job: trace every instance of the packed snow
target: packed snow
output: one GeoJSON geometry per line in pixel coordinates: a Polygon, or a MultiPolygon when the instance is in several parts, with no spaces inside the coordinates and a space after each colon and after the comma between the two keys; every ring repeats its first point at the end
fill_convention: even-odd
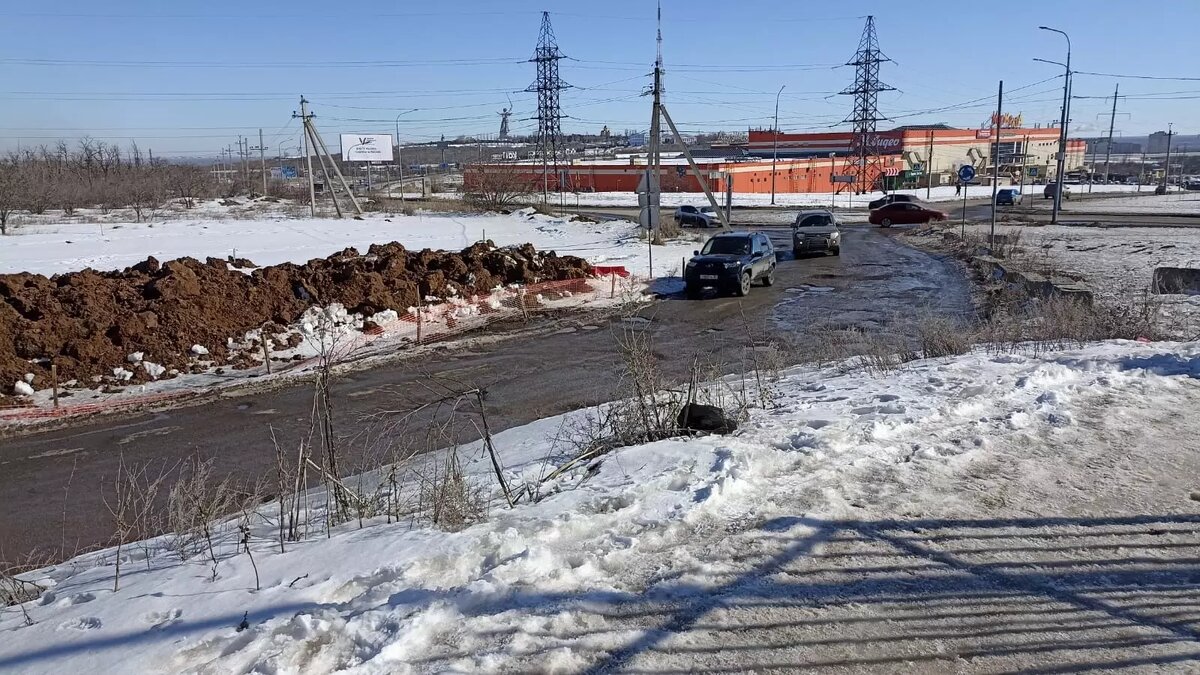
{"type": "MultiPolygon", "coordinates": [[[[1200,406],[1200,344],[1111,342],[1047,354],[974,352],[965,356],[911,363],[874,378],[851,365],[793,368],[771,385],[772,406],[754,410],[734,435],[673,439],[617,450],[542,487],[543,500],[508,508],[498,496],[490,462],[477,444],[459,449],[470,482],[492,500],[486,520],[455,533],[376,520],[316,533],[279,554],[269,503],[254,526],[250,556],[239,550],[236,527],[221,529],[216,566],[202,554],[183,562],[168,550],[171,536],[124,548],[121,588],[113,592],[115,550],[100,551],[21,576],[45,588],[39,598],[0,613],[0,670],[22,672],[589,672],[592,668],[662,672],[829,667],[836,672],[870,670],[981,672],[1162,666],[1182,668],[1200,658],[1194,554],[1200,542],[1194,479],[1200,467],[1194,444],[1200,424],[1188,411],[1200,406]]],[[[571,451],[552,440],[587,410],[500,432],[494,439],[509,485],[533,484],[571,451]]]]}

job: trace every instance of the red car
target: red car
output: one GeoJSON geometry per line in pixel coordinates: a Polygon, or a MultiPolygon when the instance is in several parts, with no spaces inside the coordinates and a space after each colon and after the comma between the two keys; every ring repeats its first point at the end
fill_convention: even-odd
{"type": "Polygon", "coordinates": [[[947,214],[928,208],[916,203],[908,202],[895,202],[881,207],[870,212],[869,221],[872,224],[888,227],[894,224],[921,224],[933,221],[939,221],[947,219],[947,214]]]}

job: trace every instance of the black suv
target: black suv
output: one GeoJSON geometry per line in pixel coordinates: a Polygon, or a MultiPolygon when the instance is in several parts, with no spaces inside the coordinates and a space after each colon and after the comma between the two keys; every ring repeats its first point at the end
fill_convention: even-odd
{"type": "Polygon", "coordinates": [[[689,298],[697,298],[705,287],[713,287],[720,291],[731,291],[739,296],[747,295],[753,282],[761,281],[765,287],[773,285],[776,258],[771,242],[765,234],[754,232],[736,232],[716,235],[708,240],[700,251],[694,252],[694,257],[687,263],[685,272],[686,292],[689,298]]]}

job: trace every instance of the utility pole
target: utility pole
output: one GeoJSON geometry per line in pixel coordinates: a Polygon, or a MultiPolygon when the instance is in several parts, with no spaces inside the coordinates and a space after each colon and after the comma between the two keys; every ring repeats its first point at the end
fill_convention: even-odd
{"type": "Polygon", "coordinates": [[[315,216],[315,178],[312,168],[312,159],[308,141],[308,122],[310,118],[307,109],[307,100],[302,96],[300,102],[300,115],[293,113],[293,117],[301,117],[303,129],[302,128],[303,149],[307,165],[307,172],[309,180],[310,194],[310,216],[315,216]]]}
{"type": "Polygon", "coordinates": [[[660,152],[661,138],[661,124],[662,54],[661,8],[661,2],[657,8],[657,54],[653,73],[652,114],[650,129],[650,154],[648,158],[648,177],[647,181],[648,199],[646,221],[650,271],[651,278],[653,277],[652,262],[652,244],[660,218],[661,196],[661,156],[660,152]]]}
{"type": "Polygon", "coordinates": [[[932,177],[932,165],[934,148],[933,147],[934,134],[932,129],[929,130],[928,147],[928,154],[927,154],[925,170],[927,186],[927,193],[926,200],[929,201],[931,197],[932,177]]]}
{"type": "Polygon", "coordinates": [[[1162,185],[1165,194],[1169,187],[1170,164],[1171,154],[1171,148],[1173,133],[1173,123],[1169,123],[1168,128],[1166,154],[1164,170],[1164,175],[1162,185]]]}
{"type": "Polygon", "coordinates": [[[261,127],[259,130],[259,144],[258,148],[260,153],[260,169],[262,176],[262,181],[263,193],[265,196],[268,192],[268,185],[265,160],[265,146],[261,127]]]}
{"type": "Polygon", "coordinates": [[[777,93],[775,108],[773,136],[772,170],[771,183],[771,205],[775,205],[776,201],[776,168],[779,132],[779,124],[778,120],[779,112],[779,102],[780,96],[786,85],[782,85],[777,93]]]}
{"type": "Polygon", "coordinates": [[[1145,176],[1145,169],[1147,157],[1147,153],[1143,150],[1139,167],[1139,175],[1137,188],[1137,192],[1140,193],[1145,176]]]}
{"type": "Polygon", "coordinates": [[[1023,138],[1022,147],[1022,163],[1020,179],[1020,187],[1019,192],[1022,196],[1024,193],[1025,182],[1027,171],[1029,137],[1026,134],[1023,138]]]}
{"type": "Polygon", "coordinates": [[[1113,104],[1110,120],[1110,126],[1106,148],[1106,152],[1104,176],[1105,185],[1109,182],[1109,172],[1113,141],[1116,111],[1119,92],[1119,82],[1115,87],[1114,91],[1113,104]]]}
{"type": "Polygon", "coordinates": [[[830,176],[831,198],[831,202],[830,206],[831,210],[835,207],[835,200],[837,192],[836,185],[833,181],[836,172],[835,163],[836,152],[830,152],[828,156],[830,161],[830,176]]]}
{"type": "Polygon", "coordinates": [[[999,82],[997,109],[993,133],[993,174],[992,178],[993,188],[992,192],[990,242],[990,248],[995,249],[995,231],[997,219],[997,211],[996,202],[999,179],[999,163],[1001,135],[1003,112],[1003,80],[999,82]]]}

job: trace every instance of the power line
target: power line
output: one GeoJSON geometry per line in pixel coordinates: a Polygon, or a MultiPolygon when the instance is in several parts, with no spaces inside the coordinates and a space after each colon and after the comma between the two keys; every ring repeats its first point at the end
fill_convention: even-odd
{"type": "Polygon", "coordinates": [[[1121,74],[1104,73],[1084,71],[1072,71],[1072,74],[1127,79],[1152,80],[1179,81],[1200,81],[1200,77],[1183,77],[1161,76],[1143,75],[1121,74]]]}

